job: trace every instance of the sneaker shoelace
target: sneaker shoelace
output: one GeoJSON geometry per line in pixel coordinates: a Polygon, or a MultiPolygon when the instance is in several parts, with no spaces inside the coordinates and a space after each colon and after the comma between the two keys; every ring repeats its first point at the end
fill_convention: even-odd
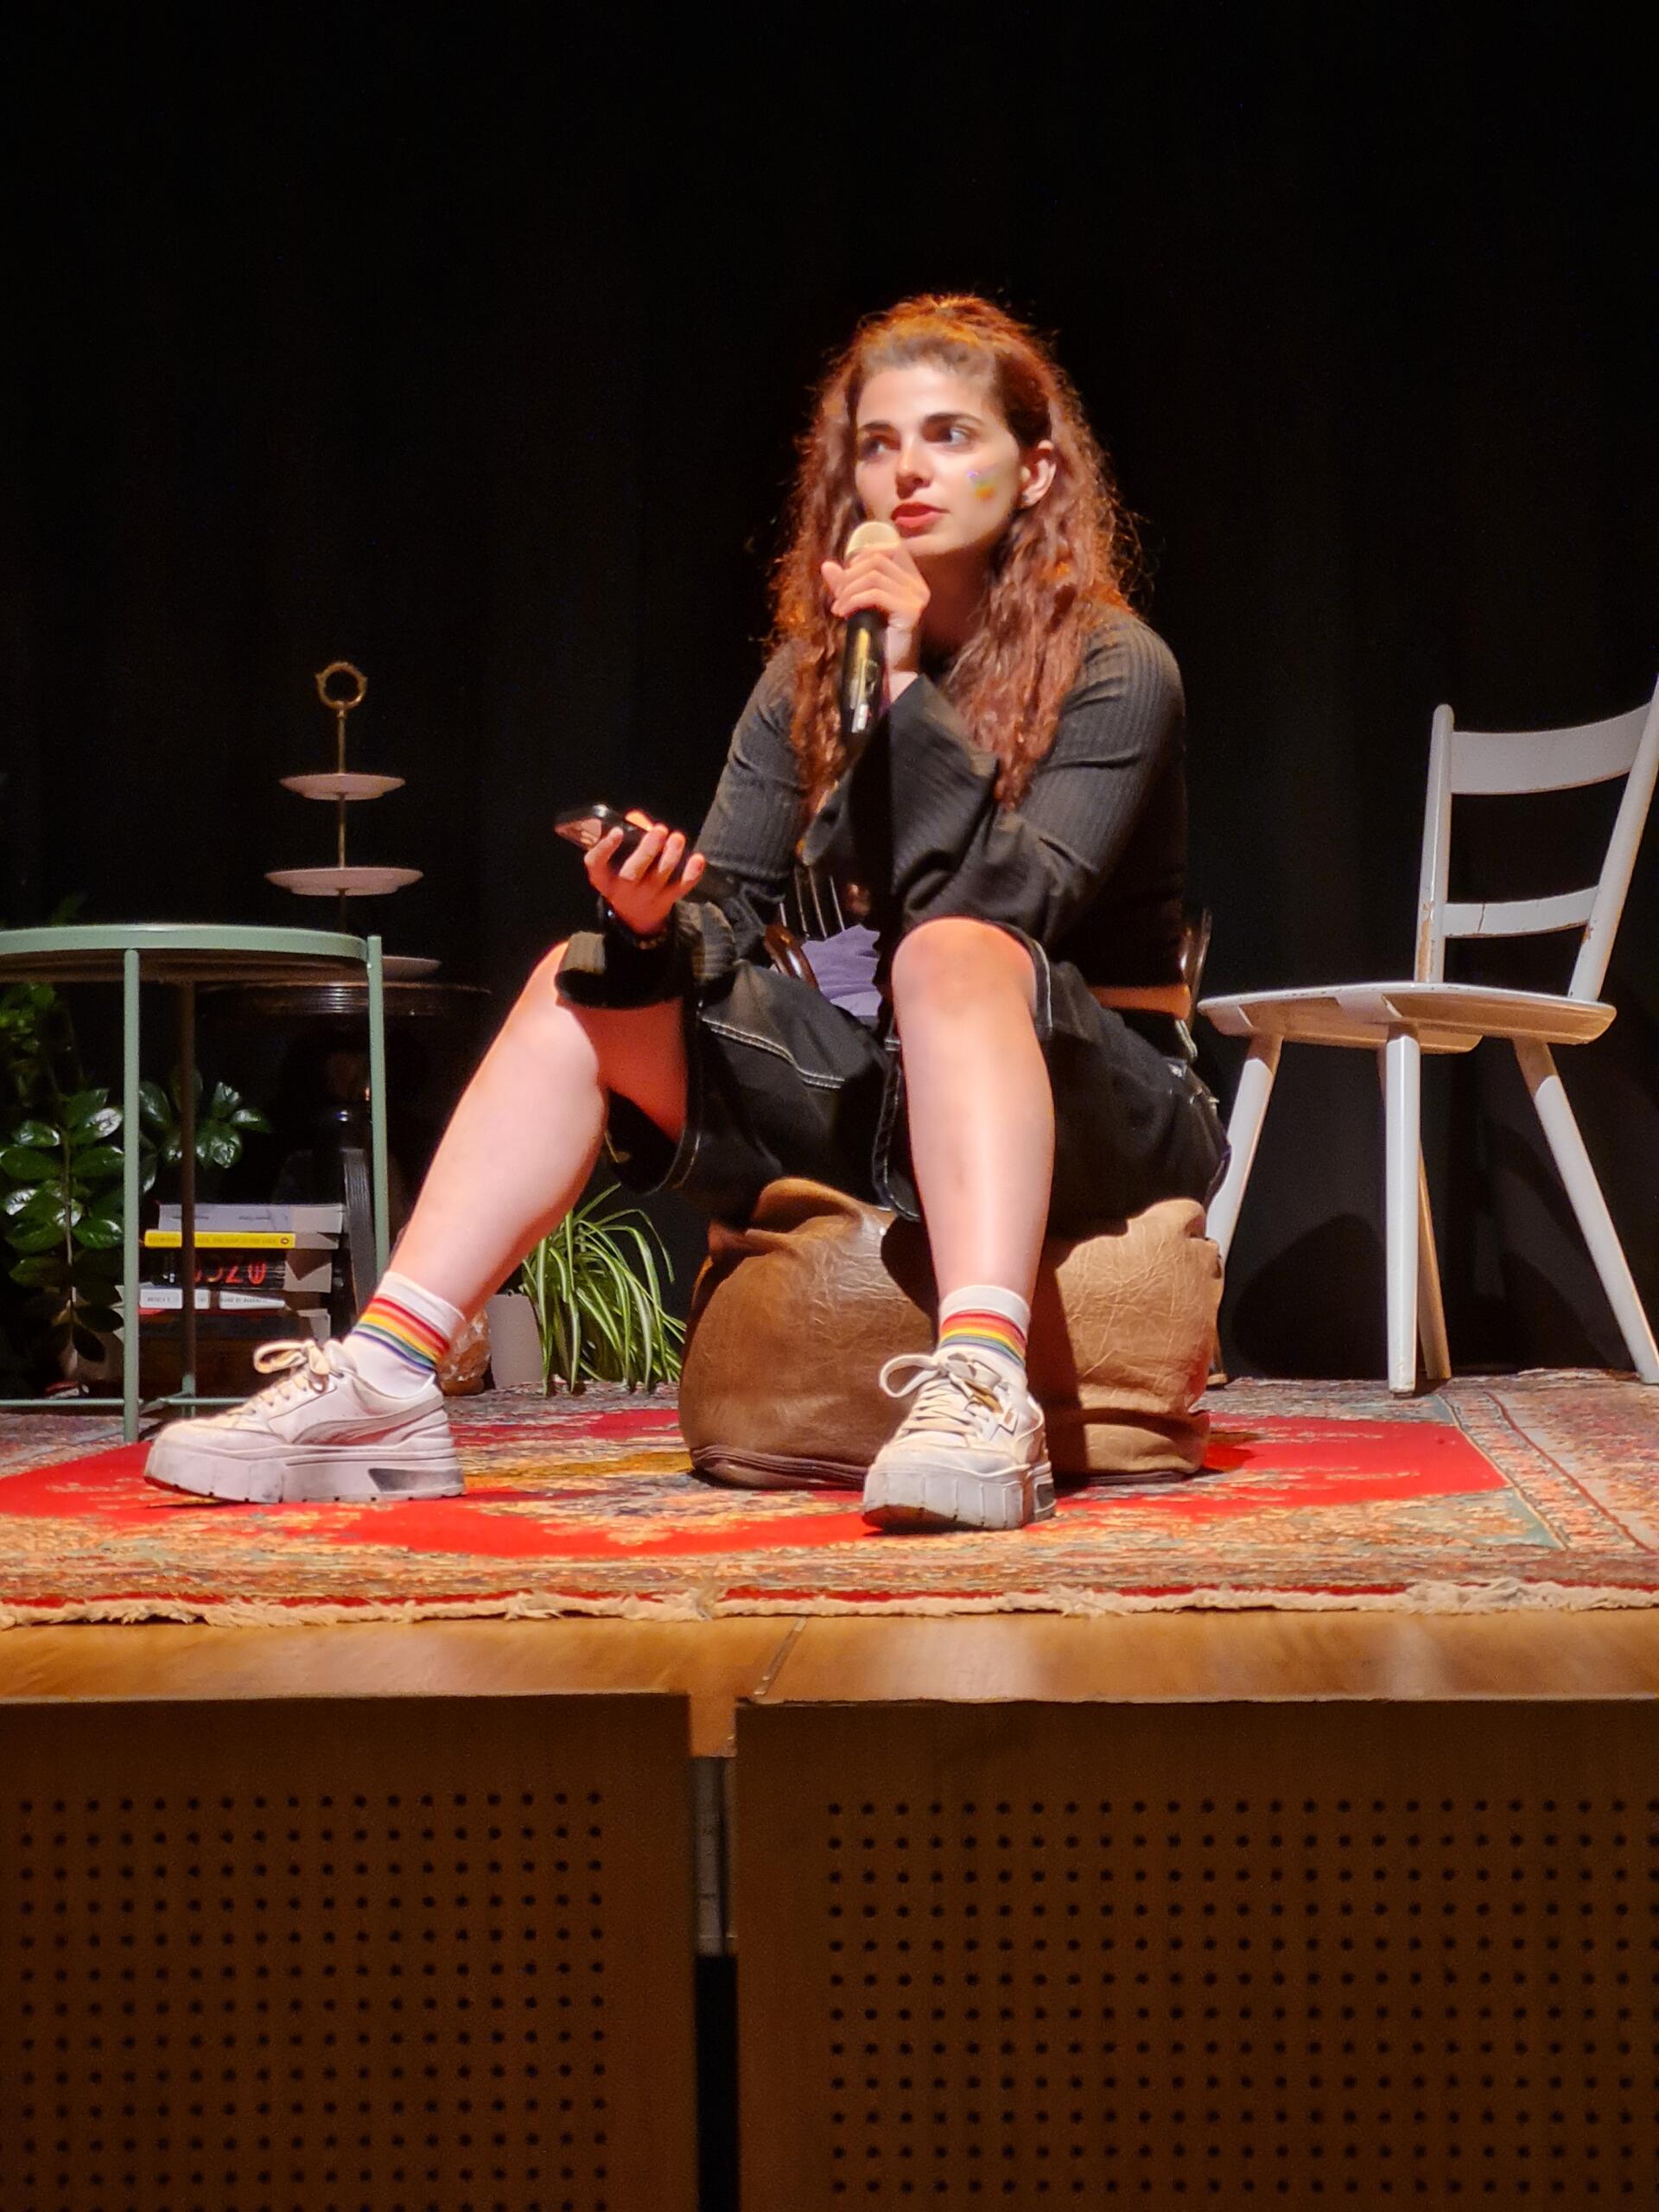
{"type": "Polygon", "coordinates": [[[916,1402],[906,1416],[906,1427],[943,1430],[960,1436],[982,1433],[992,1421],[1008,1418],[1009,1387],[992,1368],[963,1352],[898,1355],[881,1369],[879,1382],[886,1394],[895,1399],[913,1395],[916,1402]]]}
{"type": "Polygon", "coordinates": [[[334,1347],[309,1339],[275,1341],[257,1347],[252,1357],[256,1373],[273,1375],[276,1378],[230,1416],[234,1426],[258,1426],[263,1419],[307,1395],[325,1389],[340,1370],[330,1354],[334,1347]]]}

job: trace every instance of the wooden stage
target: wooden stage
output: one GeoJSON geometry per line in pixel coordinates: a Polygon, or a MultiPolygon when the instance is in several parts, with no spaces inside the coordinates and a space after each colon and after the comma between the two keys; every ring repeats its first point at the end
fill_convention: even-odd
{"type": "Polygon", "coordinates": [[[1659,1695],[1659,1608],[1605,1612],[1435,1616],[1325,1612],[1160,1615],[1088,1619],[1037,1615],[883,1620],[773,1618],[676,1624],[579,1619],[232,1629],[168,1624],[16,1629],[0,1636],[0,1698],[29,1700],[489,1696],[673,1691],[690,1698],[693,1755],[719,1757],[733,1750],[735,1705],[914,1700],[975,1702],[1303,1699],[1440,1700],[1471,1698],[1645,1698],[1659,1695]]]}
{"type": "Polygon", "coordinates": [[[431,1622],[232,1627],[160,1624],[16,1628],[0,1634],[0,2168],[30,2212],[834,2212],[851,2200],[1256,2205],[1659,2199],[1659,1607],[1437,1614],[1381,1610],[431,1622]]]}

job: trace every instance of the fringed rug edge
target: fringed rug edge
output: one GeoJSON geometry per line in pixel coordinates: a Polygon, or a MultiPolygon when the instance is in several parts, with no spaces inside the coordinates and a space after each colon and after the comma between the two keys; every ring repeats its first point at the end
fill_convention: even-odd
{"type": "Polygon", "coordinates": [[[1446,1616],[1518,1612],[1572,1612],[1659,1608],[1659,1588],[1528,1583],[1508,1580],[1468,1584],[1431,1583],[1373,1591],[1243,1590],[1222,1586],[1160,1593],[1081,1589],[1052,1592],[1010,1592],[995,1597],[896,1597],[890,1599],[731,1594],[600,1597],[529,1592],[494,1599],[341,1604],[138,1598],[70,1601],[54,1605],[0,1605],[0,1630],[50,1625],[175,1624],[238,1627],[343,1626],[454,1619],[552,1620],[564,1618],[612,1618],[671,1624],[753,1617],[896,1618],[1045,1614],[1074,1618],[1103,1618],[1190,1611],[1377,1611],[1446,1616]]]}

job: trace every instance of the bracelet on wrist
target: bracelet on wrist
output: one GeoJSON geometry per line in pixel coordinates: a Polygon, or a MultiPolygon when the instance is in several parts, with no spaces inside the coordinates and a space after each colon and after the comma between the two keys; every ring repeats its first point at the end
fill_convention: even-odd
{"type": "Polygon", "coordinates": [[[652,933],[645,935],[633,929],[607,900],[601,900],[602,926],[623,938],[632,948],[644,951],[659,949],[668,942],[670,929],[666,922],[652,933]]]}

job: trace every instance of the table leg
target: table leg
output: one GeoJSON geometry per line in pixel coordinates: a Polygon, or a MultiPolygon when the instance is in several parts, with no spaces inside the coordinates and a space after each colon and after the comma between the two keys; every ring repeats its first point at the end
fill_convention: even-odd
{"type": "Polygon", "coordinates": [[[389,1184],[383,941],[378,934],[366,938],[371,1103],[371,1135],[374,1217],[376,1281],[387,1271],[390,1257],[389,1184]]]}
{"type": "Polygon", "coordinates": [[[181,1157],[181,1243],[180,1247],[181,1369],[179,1395],[187,1401],[196,1396],[197,1340],[195,1235],[196,1112],[195,1108],[195,1007],[194,982],[187,981],[180,985],[179,1033],[181,1071],[180,1110],[181,1157]]]}
{"type": "Polygon", "coordinates": [[[124,1227],[122,1332],[123,1438],[129,1444],[137,1440],[140,1370],[139,1268],[140,1147],[139,1090],[140,1071],[140,954],[135,948],[123,953],[123,1099],[124,1227]]]}

